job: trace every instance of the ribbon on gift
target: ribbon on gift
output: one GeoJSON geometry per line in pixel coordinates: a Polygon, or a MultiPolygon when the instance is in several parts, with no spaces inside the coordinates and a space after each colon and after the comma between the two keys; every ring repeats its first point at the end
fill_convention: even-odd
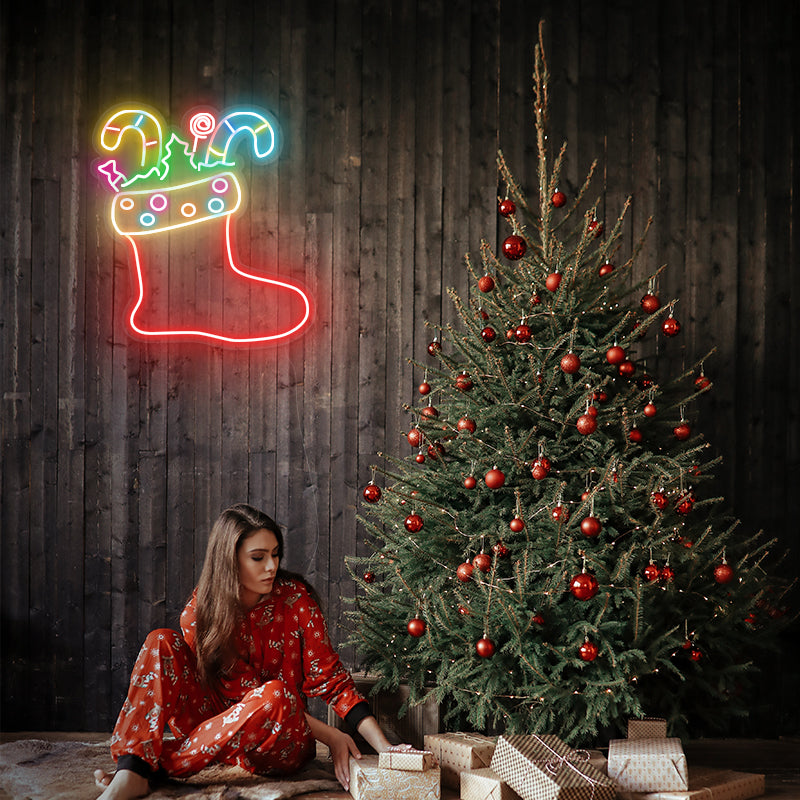
{"type": "Polygon", "coordinates": [[[544,768],[555,776],[564,766],[568,767],[574,772],[591,784],[592,788],[590,800],[593,800],[595,793],[595,788],[599,785],[599,781],[595,780],[588,776],[581,770],[576,767],[572,762],[576,756],[581,756],[581,761],[588,763],[590,759],[590,754],[585,750],[572,750],[566,755],[561,754],[551,747],[542,739],[537,735],[533,734],[533,738],[551,753],[553,758],[545,761],[544,768]]]}

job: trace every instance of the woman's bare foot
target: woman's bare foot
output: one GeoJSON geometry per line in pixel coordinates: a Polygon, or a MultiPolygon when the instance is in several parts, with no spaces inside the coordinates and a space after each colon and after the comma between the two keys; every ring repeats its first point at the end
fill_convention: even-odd
{"type": "Polygon", "coordinates": [[[149,793],[149,783],[147,779],[130,770],[123,769],[117,771],[113,776],[99,769],[93,773],[97,787],[104,790],[97,800],[131,800],[144,797],[149,793]]]}

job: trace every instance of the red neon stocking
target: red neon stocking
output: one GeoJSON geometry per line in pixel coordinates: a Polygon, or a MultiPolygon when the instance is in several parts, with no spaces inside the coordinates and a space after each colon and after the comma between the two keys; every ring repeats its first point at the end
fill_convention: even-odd
{"type": "Polygon", "coordinates": [[[112,221],[116,229],[128,242],[134,274],[134,301],[128,313],[128,324],[133,333],[146,339],[189,339],[221,344],[249,344],[274,341],[291,335],[303,327],[311,314],[308,296],[297,285],[275,278],[270,278],[239,263],[233,243],[232,217],[241,204],[241,188],[231,172],[181,185],[153,190],[122,192],[115,197],[112,207],[112,221]]]}

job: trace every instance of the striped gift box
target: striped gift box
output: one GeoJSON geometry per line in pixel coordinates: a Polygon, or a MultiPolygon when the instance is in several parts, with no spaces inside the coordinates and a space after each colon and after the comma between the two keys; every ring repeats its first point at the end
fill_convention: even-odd
{"type": "Polygon", "coordinates": [[[652,717],[647,717],[640,719],[631,719],[628,721],[627,734],[627,739],[666,738],[667,734],[667,724],[665,719],[652,717]]]}

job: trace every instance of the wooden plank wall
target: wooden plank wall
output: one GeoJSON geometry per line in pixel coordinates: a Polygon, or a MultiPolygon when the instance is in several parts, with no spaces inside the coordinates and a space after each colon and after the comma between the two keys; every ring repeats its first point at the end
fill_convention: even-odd
{"type": "MultiPolygon", "coordinates": [[[[649,215],[656,219],[635,275],[669,264],[658,288],[663,297],[676,297],[683,338],[649,366],[677,367],[716,347],[706,367],[716,387],[692,412],[725,461],[720,486],[747,527],[764,527],[788,546],[798,544],[798,292],[798,50],[798,13],[793,2],[581,0],[221,0],[200,6],[187,0],[33,0],[3,4],[0,22],[2,325],[2,724],[3,728],[108,730],[114,721],[140,641],[153,626],[173,625],[198,575],[209,526],[224,505],[243,499],[265,508],[288,528],[288,566],[305,572],[325,597],[333,638],[342,641],[342,598],[352,594],[342,557],[360,548],[355,507],[379,452],[405,453],[403,409],[423,376],[406,359],[422,358],[431,335],[425,323],[454,320],[445,287],[468,293],[463,253],[499,236],[495,152],[500,145],[522,184],[536,185],[530,78],[538,19],[544,17],[552,79],[552,146],[570,141],[563,189],[574,192],[594,156],[601,213],[612,221],[628,193],[635,195],[622,251],[628,254],[649,215]],[[125,249],[106,226],[107,199],[90,173],[92,130],[104,110],[124,98],[145,100],[175,122],[194,104],[256,103],[274,111],[285,133],[284,149],[272,171],[250,171],[250,202],[238,225],[244,263],[298,264],[316,305],[313,323],[302,338],[271,348],[236,351],[199,345],[143,343],[127,337],[123,316],[132,282],[125,249]]],[[[163,248],[148,269],[178,297],[206,283],[219,258],[199,238],[192,254],[163,248]],[[195,266],[190,278],[178,277],[181,258],[195,266]]],[[[759,735],[793,729],[798,655],[793,636],[773,669],[772,694],[785,700],[759,735]]]]}

